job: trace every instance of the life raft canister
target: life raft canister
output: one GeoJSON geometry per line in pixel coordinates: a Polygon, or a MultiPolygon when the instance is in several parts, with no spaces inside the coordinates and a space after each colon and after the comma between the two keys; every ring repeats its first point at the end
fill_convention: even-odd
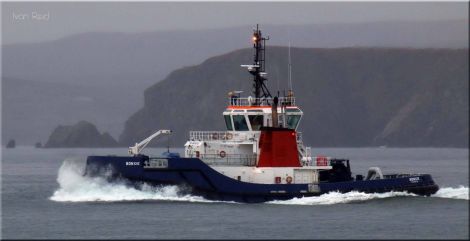
{"type": "Polygon", "coordinates": [[[325,156],[317,156],[316,159],[316,165],[319,166],[328,166],[328,158],[325,156]]]}
{"type": "Polygon", "coordinates": [[[292,181],[292,177],[291,176],[287,176],[286,179],[286,181],[289,185],[292,181]]]}
{"type": "Polygon", "coordinates": [[[231,133],[227,133],[225,137],[227,140],[231,140],[233,138],[233,134],[231,133]]]}
{"type": "Polygon", "coordinates": [[[218,138],[218,133],[213,133],[212,135],[212,139],[217,140],[218,138]]]}
{"type": "Polygon", "coordinates": [[[220,151],[219,154],[220,157],[223,158],[226,156],[226,152],[224,151],[220,151]]]}

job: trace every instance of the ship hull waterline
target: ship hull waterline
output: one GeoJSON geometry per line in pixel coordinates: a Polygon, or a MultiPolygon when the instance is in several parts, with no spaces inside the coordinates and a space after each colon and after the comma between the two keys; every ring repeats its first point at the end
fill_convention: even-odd
{"type": "Polygon", "coordinates": [[[145,167],[144,162],[149,159],[147,155],[141,155],[132,157],[106,156],[88,156],[84,175],[93,176],[105,175],[111,181],[116,179],[123,180],[132,184],[146,183],[152,185],[179,185],[185,187],[188,193],[204,197],[209,200],[231,201],[240,202],[255,203],[304,197],[317,196],[330,192],[339,192],[343,193],[354,191],[369,193],[383,193],[392,191],[413,193],[419,195],[428,196],[437,192],[439,188],[429,174],[418,174],[407,177],[339,182],[321,182],[315,185],[303,184],[263,184],[240,181],[226,176],[218,172],[197,158],[158,158],[164,161],[163,166],[153,167],[145,167]]]}

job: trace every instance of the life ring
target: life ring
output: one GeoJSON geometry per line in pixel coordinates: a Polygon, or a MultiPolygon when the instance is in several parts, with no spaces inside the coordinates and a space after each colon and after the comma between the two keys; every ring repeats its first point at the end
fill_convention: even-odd
{"type": "Polygon", "coordinates": [[[212,139],[217,140],[218,138],[218,133],[213,133],[212,135],[212,139]]]}
{"type": "Polygon", "coordinates": [[[220,151],[219,156],[222,158],[226,157],[226,152],[224,151],[220,151]]]}
{"type": "Polygon", "coordinates": [[[231,140],[233,138],[233,134],[231,133],[227,133],[226,135],[226,139],[229,140],[231,140]]]}
{"type": "Polygon", "coordinates": [[[286,179],[286,181],[289,185],[292,181],[292,177],[291,176],[287,176],[286,179]]]}

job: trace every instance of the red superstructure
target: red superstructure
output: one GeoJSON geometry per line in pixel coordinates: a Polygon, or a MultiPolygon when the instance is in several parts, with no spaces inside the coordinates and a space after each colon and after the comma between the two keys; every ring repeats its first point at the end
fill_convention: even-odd
{"type": "Polygon", "coordinates": [[[301,165],[297,148],[296,135],[296,131],[291,129],[283,128],[262,128],[259,143],[260,152],[259,161],[257,167],[301,167],[301,165]]]}

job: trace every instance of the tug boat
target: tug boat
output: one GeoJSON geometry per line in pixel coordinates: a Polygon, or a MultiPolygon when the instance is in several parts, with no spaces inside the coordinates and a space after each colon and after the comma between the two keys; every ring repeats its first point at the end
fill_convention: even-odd
{"type": "Polygon", "coordinates": [[[228,104],[223,113],[227,131],[190,131],[188,140],[184,146],[184,158],[180,154],[167,151],[158,156],[150,156],[142,154],[142,150],[154,139],[162,135],[171,135],[171,130],[160,130],[142,141],[129,148],[129,156],[88,156],[84,175],[94,176],[104,175],[110,180],[123,180],[137,187],[143,183],[154,185],[180,185],[183,191],[212,200],[247,202],[253,203],[321,195],[330,192],[339,192],[343,193],[354,191],[369,193],[379,193],[393,191],[404,191],[420,195],[432,195],[440,189],[434,182],[430,174],[383,174],[380,168],[374,167],[369,168],[366,175],[351,175],[350,160],[317,155],[313,157],[311,148],[304,146],[301,133],[297,131],[303,112],[296,104],[295,97],[291,89],[283,96],[272,96],[266,85],[265,58],[265,44],[269,37],[263,37],[258,25],[253,31],[254,62],[250,65],[243,65],[253,77],[253,96],[241,97],[241,91],[231,91],[228,104]]]}

